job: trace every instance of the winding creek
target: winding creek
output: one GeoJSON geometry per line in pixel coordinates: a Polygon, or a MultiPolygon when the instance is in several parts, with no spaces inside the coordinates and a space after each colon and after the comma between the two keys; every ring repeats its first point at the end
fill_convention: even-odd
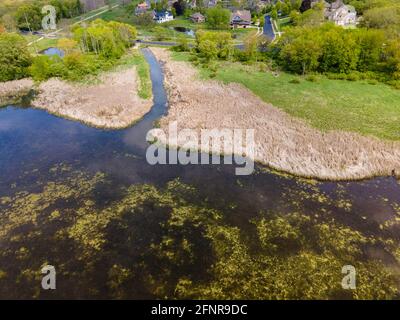
{"type": "MultiPolygon", "coordinates": [[[[106,173],[108,181],[98,196],[99,201],[114,200],[114,191],[135,184],[149,183],[161,188],[174,179],[195,187],[203,199],[207,199],[208,205],[221,211],[227,218],[229,224],[246,230],[250,218],[258,215],[259,212],[301,212],[312,215],[330,212],[337,221],[367,234],[382,236],[381,224],[400,215],[400,186],[394,177],[383,177],[370,180],[351,182],[327,182],[311,181],[275,172],[258,165],[254,174],[250,176],[235,176],[234,171],[235,167],[231,165],[148,165],[145,158],[146,143],[145,138],[147,132],[162,115],[167,112],[167,97],[163,85],[162,69],[150,51],[143,51],[151,69],[151,78],[153,86],[154,105],[150,112],[138,123],[127,129],[114,131],[95,129],[80,123],[56,117],[45,112],[27,107],[9,106],[0,109],[0,198],[12,196],[18,192],[39,192],[44,184],[55,178],[50,174],[54,167],[67,167],[74,171],[84,172],[90,175],[100,172],[106,173]]],[[[46,257],[46,252],[61,252],[65,249],[54,248],[55,243],[43,243],[41,249],[42,256],[46,257]]],[[[376,250],[373,255],[379,255],[388,264],[393,263],[393,258],[383,250],[376,250]]],[[[88,297],[73,290],[67,290],[61,297],[88,297]]],[[[2,264],[13,263],[16,269],[25,267],[18,265],[18,260],[0,261],[0,270],[2,264]]],[[[67,255],[56,258],[66,263],[70,260],[78,258],[67,255]]],[[[133,297],[140,298],[152,297],[139,290],[133,297]]],[[[400,236],[399,230],[386,231],[397,240],[400,236]]],[[[0,242],[0,250],[6,250],[5,245],[0,242]]],[[[20,291],[16,291],[15,295],[24,296],[20,291]]],[[[98,277],[96,281],[102,282],[104,278],[98,277]]],[[[31,244],[27,241],[24,245],[29,248],[31,244]]],[[[207,255],[206,247],[202,254],[207,255]]],[[[103,296],[101,292],[94,296],[103,296]]]]}

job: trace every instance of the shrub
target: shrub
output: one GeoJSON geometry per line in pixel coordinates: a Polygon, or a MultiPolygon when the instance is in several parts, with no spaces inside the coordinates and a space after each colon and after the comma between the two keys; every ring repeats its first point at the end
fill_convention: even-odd
{"type": "Polygon", "coordinates": [[[390,80],[392,81],[388,81],[387,83],[394,88],[400,90],[400,80],[390,80]]]}
{"type": "Polygon", "coordinates": [[[198,59],[197,55],[193,54],[191,54],[188,59],[191,63],[192,62],[198,61],[198,59]]]}
{"type": "Polygon", "coordinates": [[[34,58],[33,62],[29,69],[30,74],[32,78],[36,81],[43,81],[53,77],[61,77],[65,75],[65,69],[61,58],[57,56],[51,56],[41,55],[34,58]]]}
{"type": "Polygon", "coordinates": [[[357,81],[361,79],[360,75],[357,73],[353,72],[353,73],[348,74],[346,78],[346,80],[351,81],[357,81]]]}
{"type": "Polygon", "coordinates": [[[291,79],[289,82],[289,83],[294,84],[299,84],[302,82],[297,78],[293,78],[295,79],[291,79]]]}
{"type": "Polygon", "coordinates": [[[32,58],[27,48],[26,42],[24,38],[16,34],[2,33],[0,36],[0,81],[6,81],[18,79],[25,77],[29,74],[28,69],[32,62],[32,58]]]}
{"type": "Polygon", "coordinates": [[[308,75],[305,79],[310,82],[318,82],[319,79],[318,78],[316,75],[308,75]]]}
{"type": "Polygon", "coordinates": [[[230,20],[230,18],[231,14],[229,10],[216,7],[215,8],[211,8],[206,11],[206,16],[208,25],[212,28],[215,29],[223,29],[228,27],[230,20]]]}
{"type": "Polygon", "coordinates": [[[172,48],[174,51],[181,52],[186,52],[190,51],[189,44],[187,38],[183,37],[179,37],[178,42],[177,40],[177,45],[172,48]]]}
{"type": "Polygon", "coordinates": [[[328,79],[335,80],[343,80],[347,79],[347,74],[343,73],[328,73],[326,74],[328,78],[328,79]]]}
{"type": "Polygon", "coordinates": [[[231,34],[227,32],[217,32],[203,31],[201,30],[196,33],[196,49],[199,54],[203,57],[209,60],[216,58],[224,59],[228,59],[232,56],[234,51],[231,34]]]}
{"type": "Polygon", "coordinates": [[[249,58],[247,54],[243,50],[235,49],[234,52],[234,59],[235,61],[244,62],[248,60],[249,58]]]}

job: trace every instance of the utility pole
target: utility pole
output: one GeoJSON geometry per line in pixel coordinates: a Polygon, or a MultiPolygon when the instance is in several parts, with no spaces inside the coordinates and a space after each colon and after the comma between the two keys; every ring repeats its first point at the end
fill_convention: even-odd
{"type": "MultiPolygon", "coordinates": [[[[24,11],[24,15],[26,23],[28,27],[29,31],[33,37],[33,33],[32,31],[28,20],[25,12],[24,11]]],[[[34,39],[33,42],[32,41],[36,54],[38,54],[38,51],[36,46],[36,42],[34,39]]]]}

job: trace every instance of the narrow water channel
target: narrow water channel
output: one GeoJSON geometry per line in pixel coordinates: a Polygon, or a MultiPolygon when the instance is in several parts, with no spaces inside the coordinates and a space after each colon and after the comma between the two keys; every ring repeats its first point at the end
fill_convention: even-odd
{"type": "MultiPolygon", "coordinates": [[[[234,173],[235,167],[230,165],[149,165],[145,158],[146,143],[145,136],[155,123],[167,110],[167,97],[163,85],[162,69],[150,51],[145,50],[144,54],[150,66],[153,87],[154,105],[150,112],[139,122],[130,128],[122,130],[103,130],[92,128],[80,123],[56,117],[41,110],[16,106],[8,106],[0,109],[0,200],[14,197],[17,193],[33,194],[42,192],[47,183],[69,177],[70,172],[82,172],[91,177],[99,172],[106,174],[107,181],[98,192],[96,199],[102,203],[116,200],[118,191],[133,185],[149,184],[163,189],[169,182],[177,180],[198,190],[199,197],[209,206],[223,213],[229,225],[239,227],[245,234],[250,220],[261,212],[299,212],[309,215],[320,215],[327,211],[339,222],[366,234],[381,236],[390,236],[398,240],[400,236],[399,230],[382,231],[381,224],[398,216],[400,205],[400,184],[391,176],[356,182],[328,182],[310,181],[275,172],[258,165],[253,175],[237,177],[234,173]]],[[[51,241],[40,243],[40,257],[31,255],[23,261],[11,256],[0,257],[0,269],[10,267],[20,271],[29,267],[28,262],[43,264],[47,256],[67,265],[73,260],[81,261],[80,257],[65,253],[73,247],[64,248],[65,243],[51,241]]],[[[57,297],[109,297],[100,289],[92,294],[80,292],[70,287],[57,297]]],[[[24,292],[23,286],[16,286],[14,294],[19,297],[28,297],[36,290],[30,289],[24,292]]],[[[155,297],[142,288],[131,296],[137,298],[155,297]]],[[[28,237],[24,242],[24,248],[30,252],[38,244],[28,237]]],[[[0,251],[14,250],[10,242],[0,242],[0,251]]],[[[380,254],[386,263],[393,263],[394,258],[383,250],[380,254]]],[[[116,236],[110,246],[117,247],[125,241],[116,236]]],[[[74,272],[81,273],[81,266],[67,272],[73,280],[74,272]]],[[[102,268],[95,264],[87,267],[95,273],[102,268]]],[[[28,224],[18,229],[28,235],[30,228],[28,224]]],[[[11,274],[6,287],[11,290],[14,279],[11,274]]],[[[91,279],[100,283],[107,280],[99,276],[91,279]]],[[[203,268],[199,265],[186,272],[194,272],[203,268]]],[[[151,220],[154,226],[163,222],[159,221],[151,220]]],[[[127,247],[126,254],[135,249],[127,247]]],[[[139,223],[135,219],[130,223],[139,223]]],[[[207,255],[207,249],[201,254],[207,255]]]]}

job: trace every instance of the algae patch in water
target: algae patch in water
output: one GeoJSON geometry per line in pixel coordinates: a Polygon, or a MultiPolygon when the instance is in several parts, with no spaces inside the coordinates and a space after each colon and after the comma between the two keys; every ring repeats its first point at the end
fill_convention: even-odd
{"type": "Polygon", "coordinates": [[[80,172],[70,172],[69,177],[60,182],[45,182],[37,193],[19,192],[2,201],[0,220],[0,240],[2,247],[0,254],[0,297],[31,298],[157,298],[204,299],[317,299],[335,298],[378,299],[398,297],[396,284],[399,240],[389,235],[388,228],[398,227],[399,221],[394,219],[380,229],[381,233],[373,235],[342,223],[336,219],[329,208],[335,204],[313,184],[302,183],[309,192],[304,205],[288,206],[286,212],[261,211],[257,214],[245,215],[248,224],[243,225],[235,221],[230,211],[243,210],[234,205],[224,211],[216,207],[194,187],[175,179],[160,188],[149,184],[133,185],[122,189],[120,198],[103,202],[101,191],[108,178],[103,174],[90,175],[80,172]],[[41,266],[51,264],[57,268],[57,290],[51,293],[40,290],[41,266]],[[342,267],[349,264],[355,266],[357,271],[357,290],[345,290],[341,289],[342,267]],[[392,264],[384,263],[382,258],[370,252],[382,252],[392,259],[392,264]],[[307,210],[308,203],[321,204],[316,214],[307,210]]]}

